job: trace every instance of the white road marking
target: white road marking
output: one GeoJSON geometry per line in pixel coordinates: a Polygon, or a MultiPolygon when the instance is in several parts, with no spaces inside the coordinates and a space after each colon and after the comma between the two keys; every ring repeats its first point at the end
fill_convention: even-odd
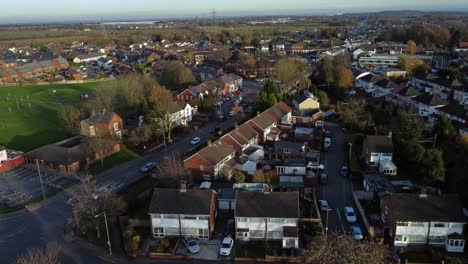
{"type": "Polygon", "coordinates": [[[113,263],[118,263],[116,262],[106,258],[103,256],[97,256],[100,258],[106,261],[113,263]]]}

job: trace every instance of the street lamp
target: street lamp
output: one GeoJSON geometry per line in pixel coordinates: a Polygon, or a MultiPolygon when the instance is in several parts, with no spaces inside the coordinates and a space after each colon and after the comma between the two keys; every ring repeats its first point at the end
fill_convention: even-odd
{"type": "Polygon", "coordinates": [[[349,153],[348,162],[351,163],[351,159],[352,147],[352,143],[350,142],[348,143],[349,149],[349,153]]]}
{"type": "Polygon", "coordinates": [[[331,209],[329,208],[327,209],[326,220],[326,226],[325,235],[325,239],[327,239],[328,229],[328,223],[329,215],[329,211],[331,211],[331,209]]]}
{"type": "Polygon", "coordinates": [[[96,218],[100,216],[100,215],[104,215],[105,224],[108,242],[109,252],[110,255],[112,255],[112,250],[111,245],[109,232],[106,213],[105,211],[102,213],[98,214],[94,216],[96,218]]]}

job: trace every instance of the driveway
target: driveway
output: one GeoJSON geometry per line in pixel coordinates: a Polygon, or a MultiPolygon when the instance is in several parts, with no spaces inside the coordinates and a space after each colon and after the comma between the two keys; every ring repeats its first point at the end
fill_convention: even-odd
{"type": "MultiPolygon", "coordinates": [[[[353,200],[353,186],[351,180],[340,175],[340,170],[346,159],[346,140],[345,135],[339,126],[333,123],[326,123],[326,129],[332,131],[332,144],[330,150],[327,152],[322,152],[322,159],[325,164],[328,177],[328,183],[320,185],[317,194],[317,199],[322,199],[327,200],[331,209],[328,215],[328,228],[329,232],[335,232],[342,234],[349,232],[351,225],[358,225],[365,232],[361,217],[358,214],[358,222],[354,224],[348,224],[344,215],[344,206],[353,206],[357,214],[358,213],[353,200]]],[[[321,215],[324,228],[326,227],[326,212],[321,215]]]]}

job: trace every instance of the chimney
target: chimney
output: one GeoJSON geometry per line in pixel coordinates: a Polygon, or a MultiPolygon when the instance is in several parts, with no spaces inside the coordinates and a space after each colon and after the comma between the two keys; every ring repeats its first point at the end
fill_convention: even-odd
{"type": "Polygon", "coordinates": [[[180,185],[180,191],[181,193],[185,193],[187,189],[186,188],[186,183],[185,182],[181,182],[180,185]]]}

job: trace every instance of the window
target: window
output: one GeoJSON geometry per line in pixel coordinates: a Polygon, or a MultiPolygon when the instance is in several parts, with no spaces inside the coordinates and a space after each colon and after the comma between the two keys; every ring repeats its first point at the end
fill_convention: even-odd
{"type": "Polygon", "coordinates": [[[456,247],[460,246],[459,245],[459,240],[455,240],[454,245],[456,247]]]}
{"type": "Polygon", "coordinates": [[[119,131],[119,124],[118,123],[114,123],[114,131],[119,131]]]}
{"type": "Polygon", "coordinates": [[[426,236],[422,235],[423,236],[415,235],[409,235],[407,236],[408,238],[408,242],[411,243],[426,243],[426,236]]]}
{"type": "Polygon", "coordinates": [[[255,238],[264,238],[265,236],[265,232],[260,230],[250,230],[250,237],[255,238]]]}
{"type": "Polygon", "coordinates": [[[403,236],[401,235],[396,235],[395,237],[395,241],[402,241],[403,240],[403,236]]]}
{"type": "Polygon", "coordinates": [[[397,222],[397,226],[407,226],[410,224],[407,222],[397,222]]]}
{"type": "Polygon", "coordinates": [[[298,221],[297,220],[293,218],[288,218],[290,219],[284,219],[284,223],[287,224],[294,224],[298,221]]]}
{"type": "Polygon", "coordinates": [[[464,247],[464,241],[460,241],[459,245],[460,247],[464,247]]]}
{"type": "Polygon", "coordinates": [[[204,171],[204,166],[202,165],[199,166],[200,170],[200,171],[204,171]]]}
{"type": "Polygon", "coordinates": [[[207,239],[209,238],[209,234],[208,229],[198,229],[198,237],[201,239],[207,239]]]}
{"type": "Polygon", "coordinates": [[[244,217],[239,217],[238,219],[237,217],[237,222],[247,222],[247,219],[244,217]]]}
{"type": "Polygon", "coordinates": [[[453,240],[449,240],[449,245],[451,248],[454,244],[454,241],[453,240]]]}
{"type": "Polygon", "coordinates": [[[160,227],[154,227],[153,229],[153,233],[154,237],[164,237],[164,228],[160,227]]]}
{"type": "Polygon", "coordinates": [[[445,227],[445,224],[443,223],[434,223],[433,226],[436,227],[445,227]]]}
{"type": "Polygon", "coordinates": [[[198,219],[201,220],[207,220],[210,218],[207,216],[199,216],[198,219]]]}
{"type": "Polygon", "coordinates": [[[182,217],[181,218],[181,219],[188,220],[197,220],[197,217],[193,216],[184,216],[182,217]]]}
{"type": "Polygon", "coordinates": [[[269,217],[268,222],[273,223],[284,223],[285,221],[285,219],[279,218],[270,218],[269,217]]]}
{"type": "Polygon", "coordinates": [[[445,236],[430,236],[429,238],[429,242],[432,243],[438,243],[442,244],[446,242],[446,240],[445,236]]]}
{"type": "Polygon", "coordinates": [[[291,149],[289,148],[285,148],[283,149],[284,153],[291,153],[291,149]]]}
{"type": "Polygon", "coordinates": [[[419,222],[413,222],[409,224],[409,226],[414,227],[425,227],[425,223],[419,222]]]}
{"type": "Polygon", "coordinates": [[[279,231],[268,231],[268,238],[276,239],[280,239],[283,238],[283,232],[279,231]]]}
{"type": "Polygon", "coordinates": [[[167,228],[165,229],[166,235],[180,235],[180,231],[179,228],[167,228]]]}
{"type": "Polygon", "coordinates": [[[166,219],[177,219],[177,216],[175,215],[164,215],[163,218],[166,219]]]}
{"type": "Polygon", "coordinates": [[[182,231],[182,235],[195,236],[199,235],[198,234],[198,229],[194,228],[182,228],[181,231],[182,231]]]}

